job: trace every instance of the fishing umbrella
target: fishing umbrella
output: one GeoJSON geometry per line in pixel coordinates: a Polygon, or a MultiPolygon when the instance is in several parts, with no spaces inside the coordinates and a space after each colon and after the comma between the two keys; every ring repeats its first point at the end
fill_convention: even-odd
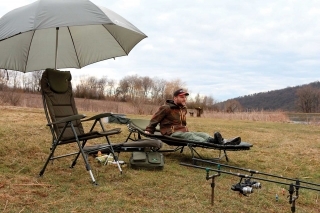
{"type": "Polygon", "coordinates": [[[5,69],[26,72],[41,70],[48,68],[53,68],[57,69],[66,68],[81,68],[87,65],[100,61],[121,56],[128,55],[135,45],[147,36],[128,21],[116,13],[104,7],[98,6],[87,0],[39,0],[28,5],[13,10],[4,15],[0,20],[0,68],[5,69]]]}

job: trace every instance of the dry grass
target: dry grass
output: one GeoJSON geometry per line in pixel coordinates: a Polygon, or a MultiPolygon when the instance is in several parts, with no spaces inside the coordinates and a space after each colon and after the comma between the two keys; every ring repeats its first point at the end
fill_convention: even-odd
{"type": "MultiPolygon", "coordinates": [[[[125,167],[122,176],[114,166],[103,166],[94,161],[93,157],[89,159],[99,186],[94,186],[90,183],[90,179],[81,158],[73,169],[69,168],[72,158],[63,158],[49,164],[43,177],[37,176],[49,152],[51,140],[49,129],[45,126],[46,120],[42,109],[18,107],[0,107],[0,133],[1,137],[0,160],[0,212],[145,212],[253,212],[290,212],[290,205],[287,199],[288,192],[281,194],[282,189],[287,186],[262,181],[262,189],[256,191],[248,197],[241,196],[237,193],[230,190],[231,186],[239,181],[238,177],[224,174],[216,178],[215,197],[215,203],[212,207],[210,203],[211,193],[210,181],[206,181],[204,170],[197,169],[181,166],[180,162],[190,163],[190,152],[186,149],[184,153],[165,153],[166,164],[163,171],[151,171],[135,170],[125,167]],[[279,201],[275,202],[275,193],[280,195],[279,201]]],[[[317,126],[294,124],[284,122],[252,121],[237,119],[232,120],[206,117],[188,117],[189,128],[195,131],[213,132],[220,131],[224,137],[241,136],[243,140],[255,144],[251,151],[229,152],[230,165],[258,170],[264,172],[293,178],[298,177],[305,181],[319,183],[320,177],[319,169],[320,161],[319,153],[320,143],[317,126]]],[[[319,192],[301,189],[299,198],[296,203],[296,212],[318,212],[320,206],[318,198],[319,192]]],[[[114,142],[124,141],[128,133],[125,126],[114,124],[107,124],[109,128],[121,126],[124,132],[110,139],[114,142]]],[[[219,152],[215,150],[198,149],[205,156],[215,157],[219,152]]],[[[120,153],[120,159],[128,162],[131,153],[120,153]]],[[[128,118],[150,118],[150,116],[141,116],[129,114],[128,118]]],[[[95,113],[81,111],[89,116],[95,113]]],[[[59,149],[71,149],[66,146],[59,149]]]]}
{"type": "MultiPolygon", "coordinates": [[[[139,102],[135,103],[123,102],[109,101],[99,100],[85,99],[75,98],[76,104],[79,110],[83,111],[98,112],[108,112],[129,114],[144,115],[151,115],[155,113],[159,106],[151,105],[143,105],[139,102]]],[[[205,111],[200,117],[208,118],[230,120],[238,120],[261,121],[288,122],[289,119],[286,113],[280,111],[274,112],[261,111],[229,113],[209,111],[205,111]]],[[[40,94],[21,93],[7,92],[0,91],[0,105],[13,105],[10,100],[16,96],[14,104],[16,106],[32,108],[42,108],[43,106],[41,96],[40,94]]],[[[194,111],[192,108],[188,111],[194,111]]]]}
{"type": "Polygon", "coordinates": [[[205,112],[203,116],[205,117],[217,119],[237,120],[259,121],[276,122],[286,122],[290,121],[286,113],[280,111],[270,112],[265,111],[261,110],[263,111],[247,112],[237,112],[233,113],[215,112],[205,112]]]}

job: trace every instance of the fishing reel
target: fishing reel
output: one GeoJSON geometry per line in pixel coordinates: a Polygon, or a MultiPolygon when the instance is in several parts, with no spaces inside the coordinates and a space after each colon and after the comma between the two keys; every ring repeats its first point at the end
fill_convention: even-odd
{"type": "Polygon", "coordinates": [[[260,189],[261,187],[261,183],[256,181],[251,181],[251,179],[247,179],[244,181],[244,185],[245,183],[246,185],[251,187],[255,189],[260,189]]]}
{"type": "Polygon", "coordinates": [[[245,179],[243,183],[241,178],[240,182],[232,186],[231,189],[234,191],[238,191],[243,195],[247,196],[249,194],[253,193],[253,189],[260,189],[261,187],[261,186],[260,182],[252,181],[250,180],[252,179],[245,179]]]}
{"type": "Polygon", "coordinates": [[[234,191],[240,191],[238,192],[246,196],[248,195],[246,194],[250,194],[254,192],[253,191],[252,187],[248,186],[244,185],[246,184],[240,183],[238,183],[234,185],[230,188],[234,191]]]}

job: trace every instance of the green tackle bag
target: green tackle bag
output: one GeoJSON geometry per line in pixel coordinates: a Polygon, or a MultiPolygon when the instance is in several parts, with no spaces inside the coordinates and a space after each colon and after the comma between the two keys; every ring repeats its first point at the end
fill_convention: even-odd
{"type": "Polygon", "coordinates": [[[133,152],[130,158],[130,167],[134,169],[141,169],[156,170],[163,169],[164,165],[164,157],[162,153],[156,152],[133,152]]]}

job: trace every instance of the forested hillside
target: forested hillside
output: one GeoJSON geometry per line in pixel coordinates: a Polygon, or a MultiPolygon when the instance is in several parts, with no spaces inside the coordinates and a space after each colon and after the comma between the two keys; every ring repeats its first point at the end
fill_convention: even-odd
{"type": "MultiPolygon", "coordinates": [[[[238,101],[241,105],[244,110],[268,110],[272,111],[276,110],[291,111],[300,111],[298,103],[299,95],[297,92],[302,89],[308,88],[312,88],[316,90],[320,89],[320,82],[319,81],[308,84],[292,87],[288,87],[284,89],[276,90],[265,92],[257,93],[236,98],[232,99],[238,101]]],[[[229,99],[225,102],[230,101],[229,99]]]]}

